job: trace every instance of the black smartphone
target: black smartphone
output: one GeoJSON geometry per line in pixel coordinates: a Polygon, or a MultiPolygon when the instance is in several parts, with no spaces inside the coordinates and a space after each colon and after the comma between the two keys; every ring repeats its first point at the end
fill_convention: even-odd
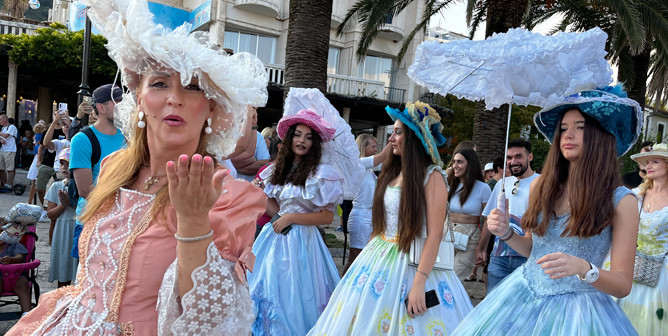
{"type": "MultiPolygon", "coordinates": [[[[436,293],[434,289],[427,291],[425,294],[425,301],[427,308],[431,308],[441,303],[440,302],[436,293]]],[[[405,299],[405,304],[407,308],[408,306],[408,299],[405,299]]]]}
{"type": "MultiPolygon", "coordinates": [[[[287,235],[290,230],[292,229],[292,225],[287,225],[281,232],[281,234],[286,235],[287,235]]],[[[273,216],[270,222],[272,224],[281,217],[279,216],[281,215],[277,214],[273,216]]]]}

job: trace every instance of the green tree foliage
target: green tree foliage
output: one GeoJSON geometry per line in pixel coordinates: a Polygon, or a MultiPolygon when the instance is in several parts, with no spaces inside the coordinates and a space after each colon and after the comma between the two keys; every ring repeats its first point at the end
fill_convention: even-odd
{"type": "MultiPolygon", "coordinates": [[[[49,27],[38,29],[35,35],[0,35],[0,45],[6,49],[11,60],[23,68],[30,69],[46,73],[59,73],[81,68],[83,49],[83,31],[73,32],[60,23],[52,23],[49,27]]],[[[113,77],[116,72],[116,64],[110,59],[104,46],[106,39],[100,35],[93,35],[91,39],[90,66],[90,74],[95,75],[113,77]]]]}

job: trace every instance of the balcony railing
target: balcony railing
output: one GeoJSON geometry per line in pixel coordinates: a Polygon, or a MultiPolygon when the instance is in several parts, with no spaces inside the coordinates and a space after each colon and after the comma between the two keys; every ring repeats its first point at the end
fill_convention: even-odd
{"type": "MultiPolygon", "coordinates": [[[[327,87],[327,92],[330,93],[360,97],[367,97],[390,101],[391,102],[400,103],[404,102],[405,90],[391,87],[385,87],[383,82],[348,76],[333,74],[328,74],[327,87]]],[[[269,83],[272,84],[284,85],[284,66],[280,65],[265,65],[269,75],[269,83]]]]}
{"type": "Polygon", "coordinates": [[[31,24],[20,22],[4,20],[0,18],[0,34],[22,35],[23,34],[33,35],[37,29],[45,28],[45,26],[31,24]]]}

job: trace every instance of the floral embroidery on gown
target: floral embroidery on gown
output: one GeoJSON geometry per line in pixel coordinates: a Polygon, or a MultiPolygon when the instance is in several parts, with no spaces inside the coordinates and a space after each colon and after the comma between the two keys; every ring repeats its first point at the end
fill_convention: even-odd
{"type": "MultiPolygon", "coordinates": [[[[364,248],[336,288],[327,307],[316,324],[307,335],[449,335],[463,318],[473,309],[469,297],[453,270],[432,270],[425,284],[425,291],[436,290],[440,304],[430,308],[423,314],[413,319],[408,316],[404,302],[411,288],[413,280],[416,275],[416,267],[408,265],[408,255],[399,250],[397,243],[399,205],[401,192],[401,188],[389,187],[385,190],[386,228],[384,234],[374,237],[364,248]]],[[[445,176],[445,172],[435,166],[430,166],[426,175],[426,180],[435,169],[445,176]]]]}
{"type": "Polygon", "coordinates": [[[25,316],[9,331],[7,335],[173,335],[248,334],[254,317],[249,292],[238,279],[234,269],[236,261],[243,249],[251,244],[255,229],[255,220],[265,211],[266,201],[263,193],[244,181],[238,181],[226,176],[223,192],[208,215],[214,231],[214,240],[207,249],[207,262],[193,272],[194,287],[179,301],[176,280],[176,241],[173,236],[176,228],[176,214],[171,204],[167,210],[167,225],[151,217],[149,210],[155,196],[122,188],[108,201],[95,219],[85,224],[81,237],[78,283],[41,295],[38,306],[25,316]]]}
{"type": "Polygon", "coordinates": [[[619,304],[633,324],[640,335],[668,335],[668,259],[665,255],[668,250],[668,206],[656,211],[648,213],[642,210],[642,199],[639,200],[640,217],[637,250],[646,255],[664,257],[663,262],[656,288],[635,282],[630,293],[627,297],[618,300],[619,304]]]}

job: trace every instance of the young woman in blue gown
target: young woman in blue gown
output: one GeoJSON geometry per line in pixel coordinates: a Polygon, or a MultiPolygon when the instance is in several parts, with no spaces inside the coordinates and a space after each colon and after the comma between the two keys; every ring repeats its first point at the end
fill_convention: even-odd
{"type": "Polygon", "coordinates": [[[528,261],[506,278],[461,322],[453,335],[637,335],[636,331],[612,297],[624,297],[630,293],[632,282],[635,250],[639,218],[636,197],[626,187],[619,187],[620,183],[616,158],[627,152],[636,140],[640,130],[640,107],[635,101],[628,99],[621,87],[584,91],[569,97],[562,103],[537,113],[534,119],[538,128],[552,143],[542,174],[532,183],[528,209],[522,219],[525,237],[511,230],[502,210],[494,209],[487,220],[490,231],[517,251],[528,257],[528,261]],[[610,271],[599,270],[609,251],[611,255],[610,271]]]}

